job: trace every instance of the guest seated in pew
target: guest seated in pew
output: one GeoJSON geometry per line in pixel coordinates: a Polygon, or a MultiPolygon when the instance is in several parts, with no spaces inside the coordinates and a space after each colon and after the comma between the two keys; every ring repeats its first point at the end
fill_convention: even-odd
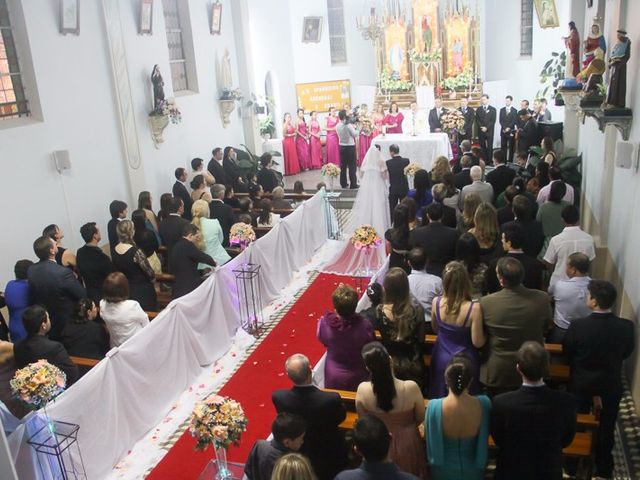
{"type": "MultiPolygon", "coordinates": [[[[293,191],[293,193],[299,195],[306,195],[305,191],[304,186],[302,181],[298,180],[294,182],[293,191]]],[[[323,186],[327,186],[322,182],[320,182],[315,189],[320,190],[320,183],[323,183],[323,186]]]]}
{"type": "Polygon", "coordinates": [[[102,287],[104,280],[109,273],[113,272],[115,268],[110,258],[102,250],[99,246],[99,243],[102,239],[100,230],[97,227],[95,222],[90,222],[83,225],[80,229],[80,233],[86,244],[77,250],[77,266],[86,287],[88,297],[92,299],[97,305],[102,297],[102,287]]]}
{"type": "Polygon", "coordinates": [[[271,192],[278,186],[282,185],[282,178],[280,174],[272,168],[273,166],[271,153],[267,152],[261,155],[259,160],[261,167],[257,175],[257,182],[265,192],[271,192]]]}
{"type": "MultiPolygon", "coordinates": [[[[272,401],[278,413],[285,412],[301,415],[305,419],[307,426],[305,436],[305,441],[300,451],[309,457],[314,470],[319,480],[330,480],[347,465],[346,445],[339,425],[346,419],[346,411],[337,393],[323,392],[312,384],[312,371],[307,357],[301,354],[295,354],[288,358],[285,365],[287,375],[294,385],[291,390],[275,390],[272,395],[272,401]]],[[[277,466],[274,470],[274,476],[277,469],[277,466]]]]}
{"type": "Polygon", "coordinates": [[[335,480],[417,480],[416,476],[401,471],[395,463],[389,459],[389,448],[392,441],[392,437],[383,421],[373,415],[366,414],[360,417],[355,424],[353,432],[354,438],[354,452],[364,459],[358,469],[346,470],[337,475],[335,480]]]}
{"type": "Polygon", "coordinates": [[[389,352],[392,358],[394,372],[397,377],[403,380],[414,380],[422,390],[424,385],[425,369],[422,354],[425,336],[424,310],[421,305],[411,299],[407,274],[401,268],[392,268],[386,273],[383,284],[384,296],[383,304],[379,305],[376,312],[376,326],[382,336],[382,343],[389,352]]]}
{"type": "Polygon", "coordinates": [[[587,305],[592,311],[590,316],[572,321],[563,340],[563,351],[571,366],[570,390],[577,399],[579,412],[588,412],[594,396],[600,396],[602,403],[595,453],[596,477],[611,478],[614,464],[612,454],[615,426],[623,391],[622,380],[622,363],[633,353],[635,335],[633,322],[611,313],[618,293],[610,282],[599,280],[591,280],[588,285],[587,305]]]}
{"type": "Polygon", "coordinates": [[[423,208],[430,204],[433,200],[431,190],[431,184],[428,171],[421,169],[415,173],[414,180],[414,188],[408,191],[407,197],[414,199],[417,205],[418,219],[422,221],[422,216],[423,208]]]}
{"type": "Polygon", "coordinates": [[[326,388],[355,391],[359,384],[367,379],[369,375],[361,357],[362,347],[375,340],[373,327],[369,321],[355,312],[358,302],[358,293],[348,285],[340,284],[332,294],[332,300],[335,311],[325,314],[318,322],[317,333],[318,339],[327,349],[324,374],[326,388]]]}
{"type": "Polygon", "coordinates": [[[100,314],[106,325],[109,333],[111,348],[119,346],[146,326],[149,322],[148,316],[137,301],[129,299],[129,283],[126,276],[120,272],[112,272],[105,280],[103,287],[103,298],[100,303],[100,314]]]}
{"type": "Polygon", "coordinates": [[[477,349],[482,348],[486,341],[482,321],[482,313],[479,303],[473,301],[471,295],[471,282],[465,266],[460,262],[449,262],[445,268],[443,275],[444,294],[433,299],[432,316],[433,331],[438,334],[432,353],[429,398],[438,398],[446,396],[445,370],[455,355],[463,353],[467,356],[473,382],[468,386],[473,394],[479,393],[479,377],[480,359],[477,349]]]}
{"type": "Polygon", "coordinates": [[[384,236],[387,243],[387,251],[389,254],[389,268],[399,267],[409,274],[410,269],[406,260],[406,255],[412,246],[409,244],[410,234],[410,225],[409,208],[403,204],[398,204],[394,209],[392,219],[392,227],[386,231],[384,236]]]}
{"type": "Polygon", "coordinates": [[[240,203],[238,199],[235,195],[235,192],[232,185],[226,185],[225,190],[224,203],[229,206],[233,208],[240,208],[240,203]]]}
{"type": "Polygon", "coordinates": [[[522,380],[522,385],[518,390],[499,395],[494,398],[491,416],[491,434],[496,445],[499,448],[494,480],[559,480],[563,479],[562,466],[562,449],[570,444],[574,438],[576,427],[576,409],[574,400],[568,393],[553,390],[545,385],[543,379],[547,375],[549,366],[549,356],[542,344],[534,341],[526,341],[517,351],[515,368],[522,380]]]}
{"type": "MultiPolygon", "coordinates": [[[[324,188],[326,189],[326,183],[324,182],[318,182],[316,186],[316,190],[319,191],[324,188]]],[[[299,193],[295,191],[295,186],[294,188],[294,193],[299,193]]],[[[299,183],[302,185],[302,182],[299,183]]],[[[298,183],[297,181],[296,183],[298,183]]],[[[303,191],[302,193],[304,193],[303,191]]]]}
{"type": "Polygon", "coordinates": [[[376,322],[376,312],[377,308],[381,303],[383,298],[383,294],[382,285],[376,282],[369,284],[366,290],[366,294],[371,304],[371,306],[362,310],[360,314],[365,317],[369,320],[371,324],[375,326],[376,322]]]}
{"type": "Polygon", "coordinates": [[[159,228],[159,233],[163,244],[167,249],[167,253],[168,255],[176,242],[180,239],[183,226],[189,223],[188,219],[183,218],[184,204],[181,198],[177,197],[172,197],[167,207],[168,215],[161,222],[159,228]]]}
{"type": "Polygon", "coordinates": [[[426,463],[425,454],[418,428],[423,421],[425,416],[424,401],[420,388],[414,381],[409,380],[405,381],[395,377],[389,353],[380,342],[373,342],[363,347],[362,356],[365,364],[371,375],[371,381],[361,383],[358,387],[356,395],[356,409],[359,416],[370,414],[376,416],[384,422],[392,436],[389,451],[389,458],[398,465],[400,469],[422,478],[426,478],[426,463]]]}
{"type": "Polygon", "coordinates": [[[272,475],[270,480],[317,480],[310,462],[305,456],[297,453],[289,453],[284,455],[275,463],[272,475]]]}
{"type": "Polygon", "coordinates": [[[427,263],[426,255],[423,249],[419,247],[415,247],[410,250],[407,256],[409,264],[411,268],[411,272],[408,276],[409,285],[411,294],[420,304],[424,308],[426,326],[424,331],[429,334],[434,333],[431,324],[432,303],[434,298],[442,294],[442,279],[425,271],[427,263]]]}
{"type": "Polygon", "coordinates": [[[231,227],[236,221],[236,217],[231,206],[225,204],[223,200],[225,195],[225,186],[221,184],[215,184],[210,188],[213,200],[209,203],[210,214],[210,218],[218,220],[223,232],[223,247],[229,247],[229,232],[231,227]]]}
{"type": "MultiPolygon", "coordinates": [[[[432,192],[433,203],[437,203],[441,205],[443,210],[442,221],[443,225],[455,229],[457,226],[457,212],[456,208],[445,205],[444,202],[446,199],[447,190],[445,184],[439,183],[433,186],[431,190],[432,192]]],[[[423,224],[425,224],[425,220],[427,220],[422,213],[423,224]]]]}
{"type": "Polygon", "coordinates": [[[290,201],[284,199],[285,193],[283,187],[277,186],[279,187],[274,188],[272,192],[272,202],[273,208],[278,210],[282,210],[293,209],[292,205],[290,201]]]}
{"type": "Polygon", "coordinates": [[[264,192],[261,185],[252,183],[250,183],[248,189],[249,197],[253,203],[253,204],[257,209],[261,208],[261,203],[263,199],[264,192]]]}
{"type": "MultiPolygon", "coordinates": [[[[224,236],[221,225],[217,219],[209,218],[209,204],[202,200],[197,200],[192,207],[192,224],[196,226],[201,233],[197,238],[196,244],[199,249],[212,257],[218,266],[225,264],[231,258],[222,245],[224,240],[224,236]]],[[[198,269],[204,269],[209,267],[206,264],[199,264],[198,269]]]]}
{"type": "Polygon", "coordinates": [[[280,215],[272,213],[273,209],[272,204],[270,200],[265,198],[261,202],[261,210],[256,220],[257,227],[272,227],[279,223],[280,219],[280,215]]]}
{"type": "Polygon", "coordinates": [[[468,392],[474,381],[474,366],[465,354],[457,354],[452,358],[443,375],[448,391],[444,398],[430,400],[426,409],[425,428],[428,461],[430,466],[431,480],[483,480],[488,453],[489,420],[491,407],[491,402],[486,395],[473,396],[468,392]]]}
{"type": "Polygon", "coordinates": [[[30,303],[30,295],[27,274],[28,269],[33,263],[31,260],[25,259],[17,261],[14,267],[14,271],[15,279],[8,282],[5,288],[4,295],[4,299],[9,312],[9,330],[12,343],[16,343],[27,336],[22,319],[22,315],[30,303]]]}
{"type": "Polygon", "coordinates": [[[76,310],[74,317],[67,322],[63,331],[63,335],[62,342],[66,349],[69,355],[95,359],[99,360],[103,358],[109,349],[109,336],[104,326],[96,321],[98,314],[98,308],[92,299],[87,298],[79,301],[76,310]]]}
{"type": "Polygon", "coordinates": [[[481,366],[480,380],[491,396],[518,388],[521,382],[520,377],[515,369],[517,351],[525,341],[536,341],[541,344],[544,342],[544,334],[551,324],[551,312],[548,295],[544,292],[525,288],[522,284],[524,270],[521,263],[516,258],[504,257],[497,262],[496,271],[502,290],[484,297],[480,301],[487,340],[487,359],[481,366]]]}
{"type": "Polygon", "coordinates": [[[406,197],[399,203],[407,207],[408,211],[409,227],[410,231],[413,231],[416,227],[420,225],[421,223],[417,216],[418,212],[418,207],[416,201],[412,198],[406,197]]]}
{"type": "Polygon", "coordinates": [[[71,360],[67,352],[62,344],[58,342],[50,340],[47,336],[51,328],[51,322],[48,313],[45,308],[39,305],[32,305],[26,309],[23,315],[23,323],[27,333],[27,337],[14,345],[14,355],[17,368],[22,368],[41,359],[43,359],[56,366],[66,374],[67,380],[67,386],[72,385],[78,378],[78,368],[71,360]]]}
{"type": "Polygon", "coordinates": [[[248,225],[253,225],[253,223],[251,215],[244,213],[242,213],[238,215],[238,222],[244,223],[248,225]]]}
{"type": "Polygon", "coordinates": [[[203,264],[213,267],[217,266],[215,260],[209,255],[199,249],[196,245],[200,232],[196,226],[192,224],[188,224],[184,226],[182,233],[182,238],[176,243],[169,256],[168,269],[171,274],[175,275],[175,280],[172,291],[174,299],[178,298],[189,293],[197,288],[204,281],[198,270],[199,264],[203,264]]]}
{"type": "Polygon", "coordinates": [[[290,452],[298,452],[303,445],[306,427],[304,419],[298,415],[287,413],[279,413],[274,420],[272,424],[271,430],[273,437],[271,440],[259,440],[255,442],[250,452],[244,467],[244,474],[248,480],[270,480],[276,461],[284,455],[290,452]]]}

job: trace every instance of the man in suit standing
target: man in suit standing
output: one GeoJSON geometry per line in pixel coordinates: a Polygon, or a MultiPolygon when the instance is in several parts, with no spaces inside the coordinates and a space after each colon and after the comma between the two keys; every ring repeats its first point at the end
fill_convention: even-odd
{"type": "Polygon", "coordinates": [[[492,158],[495,125],[496,121],[496,109],[489,104],[489,94],[483,94],[481,98],[482,105],[476,111],[476,117],[479,129],[479,142],[486,159],[492,158]]]}
{"type": "Polygon", "coordinates": [[[78,378],[78,367],[73,362],[62,344],[46,338],[52,327],[49,315],[42,305],[32,305],[25,310],[22,320],[28,336],[14,346],[14,355],[17,367],[22,368],[39,360],[43,359],[62,370],[66,374],[67,380],[66,386],[72,385],[78,378]]]}
{"type": "Polygon", "coordinates": [[[540,480],[559,480],[563,479],[562,466],[562,449],[570,444],[574,438],[576,427],[576,410],[574,400],[568,393],[550,389],[544,383],[543,378],[547,375],[549,364],[549,356],[541,343],[527,340],[517,351],[515,368],[522,380],[522,384],[518,390],[499,395],[493,398],[490,425],[491,436],[499,448],[494,480],[540,480]]]}
{"type": "Polygon", "coordinates": [[[472,182],[470,174],[471,167],[473,166],[473,156],[470,154],[464,154],[460,160],[460,164],[461,170],[455,174],[454,178],[454,182],[457,189],[462,190],[466,186],[471,184],[472,182]]]}
{"type": "Polygon", "coordinates": [[[169,272],[175,276],[175,281],[173,287],[173,298],[175,299],[187,294],[194,290],[204,281],[198,271],[198,264],[201,263],[214,267],[216,263],[213,258],[199,249],[194,243],[200,232],[196,226],[188,223],[182,228],[182,238],[178,240],[172,249],[169,255],[168,268],[169,272]]]}
{"type": "Polygon", "coordinates": [[[80,233],[86,244],[78,250],[76,255],[77,267],[86,287],[88,296],[98,305],[102,297],[102,286],[106,277],[116,269],[110,259],[100,248],[101,234],[94,221],[83,225],[80,229],[80,233]]]}
{"type": "Polygon", "coordinates": [[[390,187],[389,188],[389,201],[391,216],[392,218],[395,207],[407,194],[409,189],[407,179],[403,169],[410,164],[409,159],[401,157],[398,145],[392,144],[389,148],[391,159],[387,160],[386,164],[389,176],[390,187]]]}
{"type": "Polygon", "coordinates": [[[119,242],[116,230],[118,224],[121,220],[126,218],[128,212],[127,210],[128,206],[124,201],[115,200],[110,203],[109,208],[111,218],[108,223],[107,228],[111,254],[113,254],[113,250],[119,242]]]}
{"type": "Polygon", "coordinates": [[[442,132],[441,116],[446,113],[446,109],[443,108],[442,103],[442,99],[439,97],[435,99],[435,107],[429,111],[428,121],[431,133],[437,133],[442,132]]]}
{"type": "Polygon", "coordinates": [[[184,207],[182,215],[186,220],[191,220],[191,209],[193,201],[189,192],[185,185],[188,175],[186,169],[180,167],[175,170],[175,175],[176,181],[173,186],[172,190],[173,196],[182,199],[184,207]]]}
{"type": "Polygon", "coordinates": [[[456,229],[457,225],[457,218],[456,209],[446,205],[443,202],[446,197],[447,193],[447,187],[442,183],[438,183],[432,187],[433,203],[437,203],[441,205],[443,209],[442,222],[445,226],[456,229]]]}
{"type": "Polygon", "coordinates": [[[347,453],[343,435],[338,427],[346,417],[346,411],[338,394],[334,393],[323,392],[312,384],[312,371],[307,357],[301,354],[295,354],[287,359],[285,366],[287,375],[294,385],[291,390],[275,390],[272,395],[272,401],[278,413],[285,412],[300,415],[305,419],[307,425],[304,443],[300,451],[308,457],[319,480],[331,479],[347,465],[347,453]]]}
{"type": "Polygon", "coordinates": [[[78,300],[86,297],[86,291],[69,268],[58,265],[55,259],[58,248],[56,242],[49,237],[39,237],[33,244],[34,252],[41,261],[29,267],[27,274],[31,299],[30,303],[43,305],[48,311],[51,317],[51,328],[50,337],[54,340],[60,340],[67,321],[73,316],[78,300]]]}
{"type": "Polygon", "coordinates": [[[546,98],[542,98],[538,100],[539,104],[539,109],[535,118],[536,122],[550,122],[552,119],[551,112],[547,110],[547,102],[546,98]]]}
{"type": "Polygon", "coordinates": [[[211,173],[214,178],[215,182],[219,184],[226,185],[231,183],[231,179],[228,179],[223,167],[223,150],[219,147],[215,147],[212,152],[212,157],[207,166],[207,170],[211,173]]]}
{"type": "Polygon", "coordinates": [[[523,250],[525,254],[533,258],[537,257],[541,250],[544,243],[544,234],[541,222],[537,221],[531,214],[533,206],[530,200],[525,195],[519,194],[513,199],[512,208],[515,219],[511,222],[508,222],[503,225],[503,229],[513,223],[518,224],[524,229],[525,235],[525,242],[523,245],[523,250]]]}
{"type": "Polygon", "coordinates": [[[167,208],[169,215],[159,224],[159,234],[163,244],[167,249],[167,253],[170,254],[170,252],[173,247],[181,237],[183,227],[189,223],[186,219],[182,218],[182,211],[184,207],[181,198],[173,196],[167,208]]]}
{"type": "Polygon", "coordinates": [[[543,344],[545,330],[550,327],[552,318],[549,299],[546,292],[524,288],[522,284],[524,273],[523,265],[516,258],[504,257],[497,262],[496,273],[502,290],[481,298],[480,303],[483,313],[485,330],[487,334],[487,361],[481,365],[480,380],[491,396],[519,388],[520,378],[515,369],[516,361],[516,352],[525,341],[535,341],[543,344]]]}
{"type": "Polygon", "coordinates": [[[518,138],[518,144],[517,149],[522,152],[529,153],[529,147],[536,145],[538,137],[538,128],[537,123],[531,114],[529,110],[520,110],[518,114],[520,118],[521,127],[519,129],[517,134],[518,138]]]}
{"type": "Polygon", "coordinates": [[[487,174],[486,179],[487,182],[492,185],[494,194],[496,199],[506,188],[512,184],[512,182],[516,175],[515,171],[506,165],[505,156],[504,151],[496,150],[493,154],[493,161],[495,168],[487,174]]]}
{"type": "Polygon", "coordinates": [[[464,96],[460,99],[460,106],[458,109],[462,114],[465,119],[464,127],[458,132],[458,138],[460,142],[467,140],[471,140],[473,133],[473,127],[475,120],[475,112],[473,108],[468,107],[468,98],[464,96]]]}
{"type": "Polygon", "coordinates": [[[512,105],[513,98],[510,94],[505,97],[505,106],[500,109],[499,116],[499,121],[501,128],[500,134],[501,138],[501,149],[504,159],[508,158],[508,162],[513,162],[515,146],[515,137],[514,139],[518,117],[517,110],[512,105]]]}
{"type": "Polygon", "coordinates": [[[623,389],[621,381],[622,362],[631,355],[634,349],[634,322],[616,316],[611,312],[617,296],[616,288],[610,283],[600,280],[591,280],[588,286],[587,305],[593,311],[589,317],[573,320],[570,324],[563,342],[563,352],[571,366],[570,391],[575,395],[578,402],[578,412],[588,412],[594,395],[602,398],[602,408],[596,439],[595,461],[597,477],[612,478],[614,462],[611,452],[614,444],[614,431],[623,389]]]}
{"type": "Polygon", "coordinates": [[[231,226],[236,222],[236,216],[233,211],[232,207],[224,203],[225,186],[220,184],[214,184],[210,190],[212,196],[212,200],[209,205],[210,213],[210,218],[218,220],[223,232],[223,247],[229,247],[229,234],[231,226]]]}
{"type": "Polygon", "coordinates": [[[492,185],[486,182],[482,181],[482,170],[480,166],[473,166],[470,170],[470,178],[472,183],[463,187],[459,196],[458,207],[461,212],[464,206],[464,200],[466,196],[472,193],[476,193],[481,199],[484,202],[492,204],[494,199],[494,193],[492,185]]]}
{"type": "Polygon", "coordinates": [[[410,232],[409,242],[412,247],[420,247],[424,252],[428,261],[426,271],[427,273],[441,277],[445,265],[450,261],[455,259],[455,250],[458,237],[458,232],[454,229],[446,226],[442,224],[443,206],[438,203],[432,203],[425,208],[425,213],[429,223],[427,225],[419,227],[410,232]]]}
{"type": "Polygon", "coordinates": [[[223,169],[227,178],[233,187],[237,190],[243,190],[244,182],[240,173],[239,167],[237,161],[237,152],[231,147],[225,147],[228,149],[227,154],[223,159],[223,169]]]}

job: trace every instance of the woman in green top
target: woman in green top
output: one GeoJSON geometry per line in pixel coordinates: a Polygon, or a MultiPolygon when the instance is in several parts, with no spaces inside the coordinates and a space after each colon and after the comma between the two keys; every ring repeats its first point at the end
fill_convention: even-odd
{"type": "MultiPolygon", "coordinates": [[[[218,219],[209,219],[209,206],[207,202],[203,200],[196,200],[192,207],[192,223],[198,227],[201,233],[198,240],[196,241],[196,245],[215,260],[217,267],[221,266],[230,260],[230,256],[222,245],[223,237],[223,232],[218,219]]],[[[198,269],[211,268],[203,264],[199,264],[198,269]]]]}
{"type": "Polygon", "coordinates": [[[560,180],[552,182],[548,199],[544,204],[539,207],[536,219],[542,223],[543,230],[545,237],[545,243],[548,244],[548,240],[554,236],[562,232],[565,226],[561,216],[562,209],[570,204],[562,200],[566,193],[566,184],[560,180]]]}

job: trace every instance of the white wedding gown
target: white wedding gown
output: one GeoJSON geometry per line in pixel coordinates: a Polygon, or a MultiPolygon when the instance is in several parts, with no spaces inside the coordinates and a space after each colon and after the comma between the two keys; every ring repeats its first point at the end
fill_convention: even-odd
{"type": "Polygon", "coordinates": [[[384,242],[371,253],[365,253],[356,249],[350,241],[351,236],[358,227],[364,225],[371,225],[383,240],[385,232],[391,226],[388,199],[387,171],[386,164],[380,152],[375,147],[369,149],[363,160],[360,172],[360,186],[352,210],[351,215],[344,228],[343,234],[345,244],[338,254],[330,261],[324,269],[325,272],[352,275],[365,270],[375,272],[382,266],[386,258],[384,242]]]}

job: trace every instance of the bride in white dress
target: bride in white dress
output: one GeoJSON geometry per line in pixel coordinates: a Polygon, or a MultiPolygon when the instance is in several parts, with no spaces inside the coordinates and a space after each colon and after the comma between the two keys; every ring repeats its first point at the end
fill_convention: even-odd
{"type": "Polygon", "coordinates": [[[371,225],[382,239],[391,224],[388,203],[388,187],[387,182],[388,174],[385,162],[379,150],[375,146],[366,153],[360,172],[360,186],[352,210],[351,215],[344,228],[343,236],[346,240],[342,249],[328,264],[324,270],[328,272],[342,274],[354,274],[359,270],[377,271],[383,264],[386,258],[384,243],[370,253],[355,249],[350,240],[352,234],[361,225],[371,225]]]}

